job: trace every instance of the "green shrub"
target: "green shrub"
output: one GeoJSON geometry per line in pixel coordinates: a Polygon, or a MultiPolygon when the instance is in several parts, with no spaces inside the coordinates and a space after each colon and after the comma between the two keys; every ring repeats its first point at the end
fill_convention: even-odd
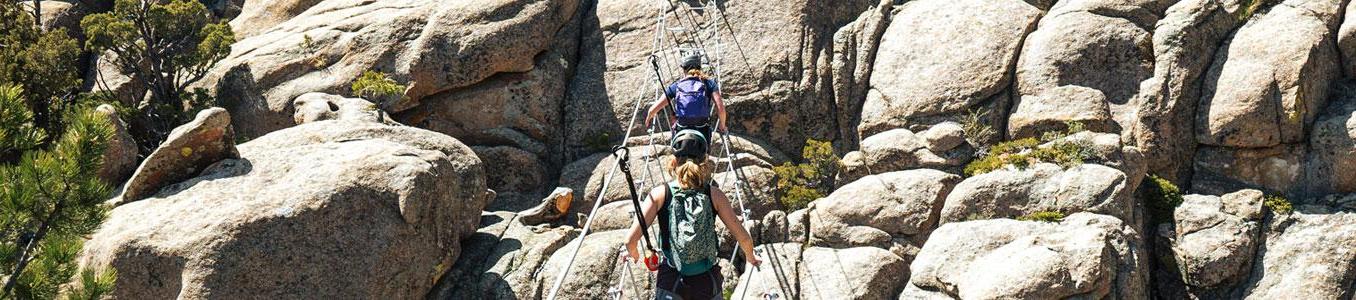
{"type": "Polygon", "coordinates": [[[379,103],[379,99],[388,97],[404,95],[403,94],[406,87],[392,79],[382,72],[372,71],[366,71],[350,85],[354,96],[361,97],[379,103]]]}
{"type": "Polygon", "coordinates": [[[1071,122],[1067,124],[1070,131],[1043,134],[1041,139],[1027,138],[1004,142],[995,145],[979,158],[966,165],[963,171],[966,176],[973,176],[997,170],[1009,165],[1022,169],[1037,162],[1055,163],[1067,168],[1082,164],[1085,160],[1093,156],[1092,146],[1079,142],[1060,141],[1054,143],[1048,147],[1038,147],[1041,143],[1054,141],[1076,132],[1084,130],[1081,123],[1071,122]]]}
{"type": "Polygon", "coordinates": [[[1176,207],[1180,205],[1183,201],[1183,197],[1179,188],[1170,181],[1153,174],[1148,174],[1147,179],[1141,185],[1143,192],[1143,196],[1148,210],[1151,224],[1157,224],[1174,221],[1173,215],[1176,207]]]}
{"type": "Polygon", "coordinates": [[[824,141],[811,140],[803,147],[802,156],[806,162],[798,164],[785,163],[780,166],[776,166],[772,169],[776,175],[777,187],[780,194],[779,201],[789,210],[795,210],[806,207],[810,202],[823,197],[830,193],[834,185],[834,178],[841,167],[841,161],[832,153],[832,143],[824,141]]]}
{"type": "Polygon", "coordinates": [[[1028,221],[1047,222],[1056,223],[1060,222],[1065,218],[1065,214],[1061,212],[1057,211],[1038,211],[1022,216],[1018,217],[1017,220],[1024,221],[1028,221]]]}
{"type": "Polygon", "coordinates": [[[1278,214],[1290,214],[1293,210],[1293,206],[1291,202],[1283,196],[1275,195],[1268,195],[1264,197],[1263,205],[1270,209],[1273,213],[1278,214]]]}
{"type": "Polygon", "coordinates": [[[960,120],[967,141],[973,145],[980,145],[990,137],[997,134],[995,130],[984,121],[987,116],[987,112],[972,109],[962,116],[960,120]]]}

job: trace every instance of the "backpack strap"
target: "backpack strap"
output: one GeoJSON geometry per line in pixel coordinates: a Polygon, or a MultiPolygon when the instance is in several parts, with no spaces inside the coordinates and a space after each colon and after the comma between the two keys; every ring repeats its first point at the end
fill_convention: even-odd
{"type": "Polygon", "coordinates": [[[664,202],[660,209],[658,216],[660,235],[661,251],[666,253],[671,251],[671,239],[669,219],[669,207],[672,200],[672,187],[670,184],[666,183],[664,187],[664,202]]]}

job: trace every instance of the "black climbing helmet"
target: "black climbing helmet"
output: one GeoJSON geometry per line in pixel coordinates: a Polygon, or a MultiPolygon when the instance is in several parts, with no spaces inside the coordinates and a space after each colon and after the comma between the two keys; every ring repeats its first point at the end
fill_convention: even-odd
{"type": "Polygon", "coordinates": [[[685,57],[682,62],[681,66],[684,71],[687,71],[695,69],[702,69],[701,55],[695,53],[685,57]]]}
{"type": "Polygon", "coordinates": [[[704,161],[707,154],[707,138],[699,131],[691,129],[685,129],[678,132],[671,141],[670,146],[673,148],[675,156],[697,159],[699,161],[704,161]]]}

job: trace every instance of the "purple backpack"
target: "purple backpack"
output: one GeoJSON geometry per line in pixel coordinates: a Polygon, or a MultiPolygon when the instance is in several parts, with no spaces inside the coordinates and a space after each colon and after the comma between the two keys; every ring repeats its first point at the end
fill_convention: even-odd
{"type": "Polygon", "coordinates": [[[674,107],[677,117],[681,120],[688,120],[705,119],[709,117],[711,112],[710,89],[708,81],[697,77],[689,77],[681,80],[674,84],[674,107]]]}

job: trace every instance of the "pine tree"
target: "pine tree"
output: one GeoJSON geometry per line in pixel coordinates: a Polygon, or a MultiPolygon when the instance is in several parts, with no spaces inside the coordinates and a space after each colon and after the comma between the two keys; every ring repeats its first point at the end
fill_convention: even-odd
{"type": "Polygon", "coordinates": [[[132,133],[147,153],[162,141],[174,126],[189,121],[195,113],[213,100],[201,89],[190,90],[190,86],[204,77],[216,64],[230,53],[230,46],[236,41],[229,25],[224,22],[217,22],[204,5],[197,0],[116,0],[112,11],[86,16],[80,23],[87,37],[86,46],[91,51],[115,53],[108,60],[124,74],[131,74],[132,79],[146,86],[150,94],[149,102],[143,104],[142,99],[119,99],[126,108],[138,110],[138,118],[129,120],[132,133]]]}
{"type": "MultiPolygon", "coordinates": [[[[21,146],[35,150],[23,151],[18,163],[0,165],[0,277],[4,282],[0,299],[53,299],[63,294],[61,288],[79,273],[78,283],[63,293],[71,299],[94,299],[111,290],[114,277],[113,273],[79,269],[74,261],[86,236],[94,231],[105,217],[107,209],[103,202],[111,192],[109,186],[96,176],[112,131],[112,125],[87,105],[80,106],[64,116],[65,130],[49,145],[42,145],[39,141],[45,134],[31,122],[33,114],[25,108],[22,88],[11,84],[0,84],[0,136],[0,145],[6,147],[21,146]]],[[[13,147],[0,150],[15,151],[13,147]]]]}
{"type": "MultiPolygon", "coordinates": [[[[35,19],[16,2],[6,1],[0,3],[0,81],[17,84],[27,91],[23,104],[33,113],[34,125],[44,130],[54,132],[61,131],[59,118],[72,103],[73,95],[81,83],[77,66],[74,62],[78,61],[81,50],[78,42],[69,36],[65,29],[56,29],[44,32],[35,26],[35,19]]],[[[2,161],[11,161],[16,157],[0,156],[2,161]]]]}

